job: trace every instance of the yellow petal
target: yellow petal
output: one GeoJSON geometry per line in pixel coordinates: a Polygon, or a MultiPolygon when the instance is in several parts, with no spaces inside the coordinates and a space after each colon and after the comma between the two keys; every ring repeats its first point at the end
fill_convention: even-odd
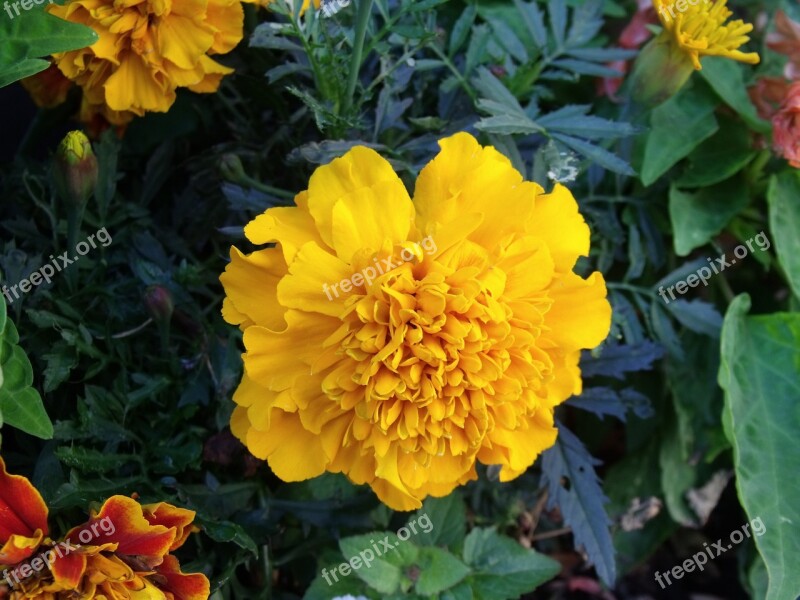
{"type": "Polygon", "coordinates": [[[231,261],[220,278],[225,290],[229,303],[223,305],[223,317],[233,324],[242,323],[242,316],[256,324],[275,330],[282,330],[285,326],[284,314],[287,308],[278,302],[277,289],[279,280],[289,272],[280,252],[276,249],[267,249],[254,252],[245,256],[237,248],[231,247],[231,261]]]}

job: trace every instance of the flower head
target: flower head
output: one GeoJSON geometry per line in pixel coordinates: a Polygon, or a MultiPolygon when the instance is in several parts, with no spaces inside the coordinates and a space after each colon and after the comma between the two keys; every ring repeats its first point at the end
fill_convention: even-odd
{"type": "Polygon", "coordinates": [[[759,58],[757,53],[745,53],[737,50],[750,39],[747,35],[753,28],[752,24],[744,23],[741,19],[724,24],[733,13],[726,6],[727,0],[695,0],[695,2],[667,0],[653,0],[654,7],[665,30],[675,45],[691,59],[695,69],[701,69],[700,56],[722,56],[750,64],[758,64],[759,58]]]}
{"type": "Polygon", "coordinates": [[[780,155],[787,159],[793,167],[800,168],[800,82],[795,82],[789,87],[784,100],[778,112],[772,118],[773,132],[773,141],[776,149],[780,155]]]}
{"type": "Polygon", "coordinates": [[[247,255],[232,247],[231,261],[221,279],[227,293],[222,316],[244,329],[245,375],[233,398],[237,404],[230,427],[256,457],[268,460],[273,471],[286,482],[307,479],[328,471],[345,473],[354,483],[368,483],[384,503],[397,510],[413,510],[427,495],[442,496],[476,476],[475,462],[501,466],[500,479],[507,482],[524,472],[556,438],[553,407],[581,390],[579,350],[597,346],[609,332],[611,311],[602,274],[594,273],[585,280],[572,272],[578,257],[589,253],[590,232],[570,191],[559,185],[548,195],[538,184],[526,182],[505,157],[491,147],[482,148],[470,134],[461,133],[441,141],[441,153],[423,169],[417,181],[413,202],[389,163],[372,150],[361,146],[315,171],[306,190],[297,195],[294,207],[270,208],[244,228],[253,244],[278,243],[247,255]]]}
{"type": "Polygon", "coordinates": [[[53,14],[70,21],[87,25],[97,32],[100,39],[90,47],[54,55],[55,62],[66,77],[76,82],[84,90],[80,118],[88,122],[98,113],[114,125],[122,125],[146,111],[166,112],[175,101],[177,87],[185,87],[196,92],[215,92],[222,78],[233,70],[212,60],[209,55],[230,52],[243,36],[243,12],[240,0],[70,0],[63,5],[53,4],[47,8],[53,14]]]}
{"type": "Polygon", "coordinates": [[[163,503],[141,505],[133,499],[122,496],[112,496],[83,524],[74,528],[58,541],[48,538],[48,510],[41,496],[26,478],[7,474],[4,462],[0,457],[0,567],[3,579],[0,583],[0,597],[12,600],[66,600],[70,598],[114,598],[118,600],[135,600],[141,598],[160,600],[206,600],[210,592],[209,582],[203,574],[182,574],[178,560],[169,553],[181,546],[193,530],[194,512],[163,503]]]}

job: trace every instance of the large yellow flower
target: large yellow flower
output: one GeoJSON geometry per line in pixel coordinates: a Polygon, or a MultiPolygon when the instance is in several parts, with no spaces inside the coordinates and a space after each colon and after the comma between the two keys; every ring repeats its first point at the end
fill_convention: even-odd
{"type": "Polygon", "coordinates": [[[278,244],[246,255],[232,247],[231,261],[221,279],[227,293],[222,316],[244,329],[245,374],[236,394],[231,428],[256,457],[267,459],[274,472],[285,481],[299,481],[328,471],[345,473],[353,482],[369,484],[384,503],[397,510],[415,509],[427,495],[442,496],[475,476],[475,461],[499,466],[503,482],[522,474],[556,438],[553,407],[581,391],[579,350],[597,346],[609,332],[611,311],[600,272],[584,279],[571,272],[578,257],[589,252],[590,232],[571,193],[560,185],[547,195],[539,185],[525,181],[505,157],[491,147],[482,148],[472,136],[463,132],[440,142],[442,150],[418,177],[413,202],[389,163],[369,148],[357,147],[313,173],[307,190],[297,195],[295,207],[270,208],[244,228],[253,244],[278,244]]]}
{"type": "Polygon", "coordinates": [[[701,69],[700,56],[721,56],[751,64],[758,64],[759,56],[756,52],[746,53],[737,50],[750,39],[746,34],[753,30],[753,25],[737,19],[725,25],[725,21],[733,14],[726,6],[727,0],[653,0],[653,4],[661,22],[676,45],[691,59],[695,69],[701,69]]]}
{"type": "Polygon", "coordinates": [[[54,55],[55,62],[64,75],[82,87],[84,93],[80,119],[88,122],[99,112],[112,124],[121,125],[130,121],[134,115],[142,115],[147,111],[166,112],[174,102],[176,88],[185,87],[196,92],[215,92],[223,76],[233,70],[212,60],[209,55],[230,52],[243,36],[243,11],[240,0],[69,0],[63,5],[51,4],[47,10],[61,18],[89,26],[97,32],[100,39],[90,47],[54,55]]]}

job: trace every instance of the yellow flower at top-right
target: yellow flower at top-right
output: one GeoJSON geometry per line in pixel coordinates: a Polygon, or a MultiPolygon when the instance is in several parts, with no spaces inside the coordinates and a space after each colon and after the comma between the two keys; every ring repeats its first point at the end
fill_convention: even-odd
{"type": "Polygon", "coordinates": [[[754,52],[747,53],[737,50],[749,40],[748,34],[754,26],[739,19],[726,24],[727,19],[733,14],[726,6],[727,0],[693,0],[653,0],[653,4],[661,22],[670,35],[675,44],[691,59],[695,69],[701,69],[700,56],[721,56],[751,64],[757,64],[760,60],[758,54],[754,52]]]}

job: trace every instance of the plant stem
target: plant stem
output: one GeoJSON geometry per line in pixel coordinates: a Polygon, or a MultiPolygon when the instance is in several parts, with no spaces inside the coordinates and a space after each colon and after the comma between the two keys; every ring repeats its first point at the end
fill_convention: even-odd
{"type": "Polygon", "coordinates": [[[342,101],[342,113],[346,113],[351,108],[362,60],[363,49],[368,25],[374,0],[355,0],[356,14],[356,26],[354,34],[353,49],[347,88],[346,93],[342,101]]]}

